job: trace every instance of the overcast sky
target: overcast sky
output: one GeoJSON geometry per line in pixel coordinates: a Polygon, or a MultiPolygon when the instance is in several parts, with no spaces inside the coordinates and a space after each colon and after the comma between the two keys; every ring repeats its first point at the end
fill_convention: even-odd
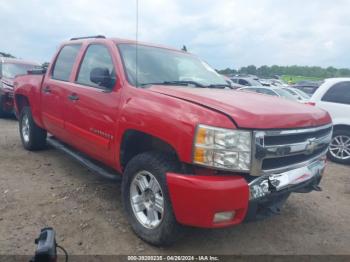
{"type": "MultiPolygon", "coordinates": [[[[237,68],[252,64],[258,65],[311,65],[343,67],[350,67],[350,0],[342,0],[212,0],[139,0],[139,40],[168,45],[180,49],[184,43],[190,51],[200,56],[217,69],[229,67],[237,68]]],[[[0,51],[7,52],[24,59],[41,62],[50,61],[60,42],[75,36],[102,34],[109,36],[135,39],[136,9],[136,0],[68,0],[53,1],[49,0],[0,0],[0,51]]]]}

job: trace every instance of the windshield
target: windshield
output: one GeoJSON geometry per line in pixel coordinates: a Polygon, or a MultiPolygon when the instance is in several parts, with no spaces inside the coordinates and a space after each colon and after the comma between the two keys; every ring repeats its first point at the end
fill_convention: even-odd
{"type": "Polygon", "coordinates": [[[18,75],[27,74],[27,71],[32,69],[36,67],[35,65],[26,64],[8,63],[4,63],[2,66],[2,76],[6,78],[14,78],[18,75]]]}
{"type": "Polygon", "coordinates": [[[279,88],[278,89],[274,89],[274,91],[282,97],[286,98],[290,100],[296,100],[298,99],[287,91],[283,89],[279,88]]]}
{"type": "Polygon", "coordinates": [[[136,61],[136,45],[132,44],[120,44],[118,45],[124,64],[128,80],[132,85],[139,86],[158,83],[175,84],[178,82],[182,84],[187,83],[191,84],[198,83],[197,86],[205,87],[212,85],[228,85],[224,78],[206,63],[193,55],[161,48],[139,45],[137,47],[137,64],[136,61]]]}

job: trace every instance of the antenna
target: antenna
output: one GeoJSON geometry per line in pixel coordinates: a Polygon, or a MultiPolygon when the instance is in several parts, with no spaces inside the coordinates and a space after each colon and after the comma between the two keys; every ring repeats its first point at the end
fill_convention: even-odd
{"type": "Polygon", "coordinates": [[[136,87],[137,87],[139,83],[138,80],[138,35],[139,27],[138,29],[139,25],[139,0],[136,0],[136,36],[135,34],[136,42],[136,58],[135,56],[136,62],[135,60],[136,64],[136,87]]]}

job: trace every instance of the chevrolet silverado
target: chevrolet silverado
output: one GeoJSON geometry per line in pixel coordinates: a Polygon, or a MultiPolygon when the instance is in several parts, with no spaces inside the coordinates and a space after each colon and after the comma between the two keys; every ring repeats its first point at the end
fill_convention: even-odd
{"type": "Polygon", "coordinates": [[[326,111],[284,99],[230,89],[225,80],[206,63],[193,54],[161,46],[127,40],[97,36],[74,38],[62,44],[47,70],[32,70],[29,75],[16,77],[15,105],[19,118],[20,136],[25,150],[41,150],[48,144],[65,152],[95,172],[110,178],[121,178],[122,200],[127,218],[136,234],[145,241],[155,245],[167,245],[173,243],[182,233],[185,226],[208,228],[219,228],[235,225],[242,222],[265,218],[277,213],[292,192],[307,192],[320,190],[319,185],[326,163],[327,149],[332,136],[332,123],[329,115],[326,111]]]}

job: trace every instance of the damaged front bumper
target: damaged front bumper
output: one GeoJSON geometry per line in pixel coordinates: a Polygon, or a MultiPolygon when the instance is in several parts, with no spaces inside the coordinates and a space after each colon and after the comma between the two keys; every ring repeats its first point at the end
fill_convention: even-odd
{"type": "Polygon", "coordinates": [[[263,219],[280,213],[281,208],[288,198],[290,194],[294,192],[299,193],[307,193],[313,191],[321,191],[319,185],[326,166],[326,157],[324,152],[321,155],[307,162],[303,163],[296,167],[279,173],[275,172],[271,172],[253,180],[249,183],[250,195],[249,207],[244,221],[254,221],[263,219]]]}
{"type": "MultiPolygon", "coordinates": [[[[267,172],[261,176],[253,180],[249,183],[250,195],[250,200],[255,200],[266,196],[272,193],[281,191],[282,190],[290,188],[293,188],[297,185],[302,184],[306,181],[310,181],[319,178],[323,173],[325,169],[326,165],[326,157],[324,152],[320,155],[313,159],[308,161],[284,170],[276,171],[271,171],[267,172]]],[[[312,186],[309,191],[316,188],[314,184],[312,186]]],[[[305,189],[306,192],[309,189],[305,189]]]]}
{"type": "Polygon", "coordinates": [[[318,184],[319,184],[326,165],[326,159],[324,154],[318,157],[291,169],[280,172],[276,172],[265,174],[257,178],[252,176],[250,180],[242,175],[203,175],[187,174],[167,173],[167,183],[173,211],[178,222],[185,225],[208,228],[216,228],[229,226],[241,223],[247,221],[258,220],[279,213],[281,207],[287,199],[291,192],[296,192],[305,193],[314,190],[319,190],[318,184]]]}

